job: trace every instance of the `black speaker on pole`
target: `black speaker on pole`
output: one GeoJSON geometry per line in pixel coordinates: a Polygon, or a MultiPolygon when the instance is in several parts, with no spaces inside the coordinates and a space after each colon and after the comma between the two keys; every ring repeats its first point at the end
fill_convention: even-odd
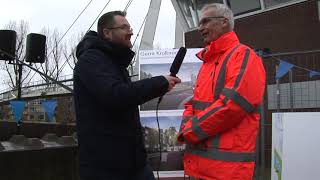
{"type": "Polygon", "coordinates": [[[16,46],[16,32],[12,30],[0,30],[0,60],[10,60],[8,61],[14,60],[15,56],[16,46]]]}
{"type": "Polygon", "coordinates": [[[44,63],[45,59],[46,41],[46,36],[39,34],[33,33],[31,33],[27,35],[26,52],[26,62],[35,63],[44,63]]]}

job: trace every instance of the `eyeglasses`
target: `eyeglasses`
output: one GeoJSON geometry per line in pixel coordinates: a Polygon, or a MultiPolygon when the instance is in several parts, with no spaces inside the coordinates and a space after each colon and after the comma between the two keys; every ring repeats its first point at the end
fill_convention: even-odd
{"type": "Polygon", "coordinates": [[[226,17],[220,16],[212,16],[210,17],[206,17],[201,19],[198,25],[200,28],[200,26],[205,25],[213,19],[217,19],[222,18],[228,19],[226,17]]]}
{"type": "Polygon", "coordinates": [[[115,27],[110,27],[106,29],[119,29],[130,32],[134,30],[129,26],[127,25],[121,25],[123,26],[115,27]]]}

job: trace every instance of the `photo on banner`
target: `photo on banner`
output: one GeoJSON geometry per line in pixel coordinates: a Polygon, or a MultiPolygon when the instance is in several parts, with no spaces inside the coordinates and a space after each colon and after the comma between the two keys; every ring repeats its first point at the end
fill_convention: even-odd
{"type": "MultiPolygon", "coordinates": [[[[183,154],[185,149],[185,145],[177,142],[177,137],[179,130],[181,122],[182,116],[182,110],[175,110],[173,111],[160,111],[158,115],[160,129],[161,135],[161,156],[160,171],[183,171],[183,154]]],[[[159,148],[159,132],[156,119],[156,115],[155,111],[141,111],[141,122],[143,129],[145,137],[145,145],[148,155],[148,160],[154,171],[158,169],[160,157],[159,148]]]]}
{"type": "MultiPolygon", "coordinates": [[[[187,49],[186,55],[179,71],[177,75],[182,81],[182,83],[177,85],[173,90],[169,92],[164,96],[160,105],[159,106],[159,110],[169,110],[184,109],[184,105],[187,101],[191,99],[198,72],[201,65],[202,61],[197,58],[195,54],[202,50],[199,48],[192,49],[187,49]]],[[[161,75],[169,75],[171,65],[179,49],[162,49],[160,50],[145,50],[139,51],[140,75],[140,79],[150,78],[151,77],[161,75]]],[[[155,110],[158,102],[158,97],[140,106],[140,110],[144,111],[151,110],[155,110]]]]}

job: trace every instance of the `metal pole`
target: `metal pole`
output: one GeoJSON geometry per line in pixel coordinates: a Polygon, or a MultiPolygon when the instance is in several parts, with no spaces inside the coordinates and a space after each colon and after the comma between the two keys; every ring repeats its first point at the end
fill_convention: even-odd
{"type": "Polygon", "coordinates": [[[17,100],[21,100],[21,90],[22,76],[22,65],[20,64],[18,64],[18,76],[17,89],[18,91],[17,100]]]}
{"type": "Polygon", "coordinates": [[[293,113],[293,103],[294,105],[293,100],[294,99],[293,92],[292,80],[293,82],[292,78],[293,80],[292,75],[292,69],[290,69],[289,74],[289,81],[290,95],[290,108],[293,113]]]}
{"type": "Polygon", "coordinates": [[[30,65],[27,64],[19,60],[18,60],[21,65],[24,65],[35,71],[40,74],[44,76],[50,80],[54,83],[59,85],[72,93],[73,93],[73,89],[72,89],[69,87],[56,80],[49,76],[36,69],[30,65]]]}
{"type": "Polygon", "coordinates": [[[261,180],[264,180],[265,178],[265,120],[264,105],[264,101],[261,105],[260,114],[261,118],[260,123],[260,132],[261,140],[260,138],[261,159],[261,173],[260,171],[261,176],[261,180]]]}
{"type": "Polygon", "coordinates": [[[314,53],[320,53],[320,50],[311,50],[307,51],[299,51],[289,52],[281,53],[265,54],[262,56],[263,58],[272,57],[282,56],[295,55],[307,54],[314,53]]]}
{"type": "MultiPolygon", "coordinates": [[[[23,68],[21,64],[18,64],[18,76],[17,89],[18,91],[17,100],[21,100],[21,91],[22,75],[22,68],[23,68]]],[[[22,124],[22,120],[21,118],[18,122],[17,120],[17,130],[16,134],[19,135],[20,135],[21,131],[20,126],[22,124]]],[[[18,63],[18,60],[17,61],[18,63]]]]}
{"type": "MultiPolygon", "coordinates": [[[[279,80],[276,80],[277,90],[276,90],[277,104],[277,112],[280,112],[280,104],[281,106],[280,99],[280,85],[279,80]]],[[[279,67],[277,64],[276,67],[276,71],[277,71],[279,67]]]]}
{"type": "MultiPolygon", "coordinates": [[[[21,66],[24,65],[35,71],[45,77],[50,80],[54,83],[59,85],[72,93],[73,93],[73,89],[56,80],[46,74],[45,74],[28,64],[27,64],[20,60],[15,58],[16,60],[16,64],[21,65],[21,66]]],[[[1,52],[9,56],[13,57],[12,55],[0,49],[0,53],[1,52]]],[[[21,70],[22,72],[22,67],[21,70]]]]}

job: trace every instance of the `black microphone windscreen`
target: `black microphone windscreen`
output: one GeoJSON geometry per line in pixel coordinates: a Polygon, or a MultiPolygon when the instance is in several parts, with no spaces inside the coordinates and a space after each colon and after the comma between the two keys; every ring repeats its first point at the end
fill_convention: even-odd
{"type": "Polygon", "coordinates": [[[175,57],[170,69],[170,75],[172,76],[176,76],[176,75],[178,72],[180,68],[187,51],[185,47],[181,47],[177,53],[177,55],[175,57]]]}

